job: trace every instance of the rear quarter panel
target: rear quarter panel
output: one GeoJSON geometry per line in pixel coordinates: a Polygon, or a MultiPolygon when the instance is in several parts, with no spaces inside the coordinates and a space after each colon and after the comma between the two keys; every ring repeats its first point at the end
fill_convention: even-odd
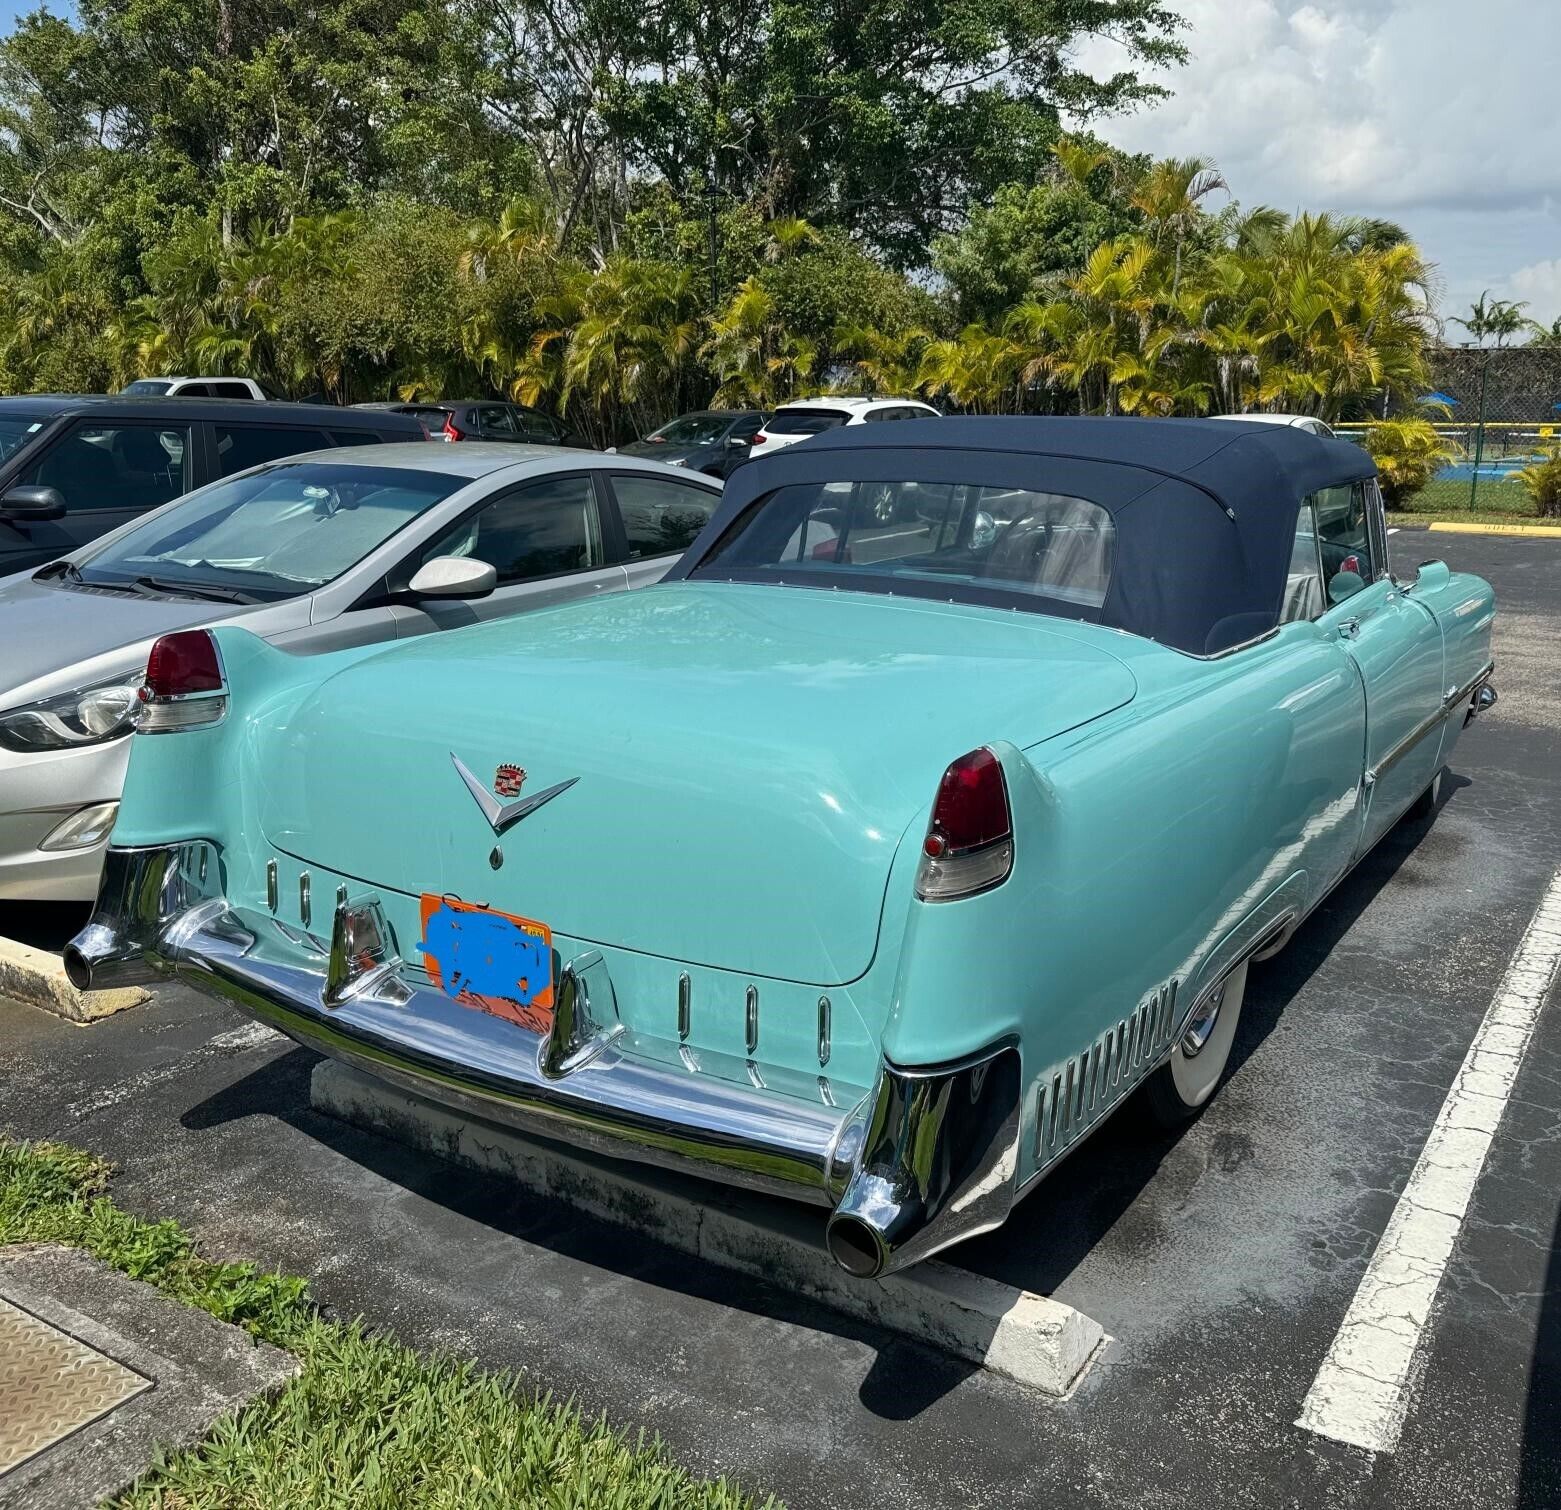
{"type": "MultiPolygon", "coordinates": [[[[1143,690],[1129,707],[1027,750],[994,743],[1005,768],[1014,815],[1015,865],[1010,879],[995,891],[953,903],[915,902],[909,861],[895,868],[907,916],[893,1000],[882,1039],[888,1059],[906,1065],[950,1062],[1006,1038],[1020,1045],[1032,1126],[1038,1092],[1174,981],[1177,1018],[1282,919],[1304,914],[1348,866],[1358,834],[1364,727],[1364,695],[1346,655],[1311,624],[1294,624],[1269,641],[1219,661],[1199,662],[1154,647],[1129,663],[1143,690]]],[[[1101,1108],[1130,1090],[1133,1074],[1100,1095],[1101,1108]]],[[[1034,1137],[1026,1138],[1023,1174],[1037,1167],[1034,1137]]]]}

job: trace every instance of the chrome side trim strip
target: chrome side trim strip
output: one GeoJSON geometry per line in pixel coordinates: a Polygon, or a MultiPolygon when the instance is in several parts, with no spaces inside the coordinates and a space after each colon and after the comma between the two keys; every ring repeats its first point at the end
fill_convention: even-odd
{"type": "Polygon", "coordinates": [[[759,995],[757,986],[751,984],[747,987],[745,1001],[745,1040],[747,1051],[751,1056],[757,1050],[759,1038],[759,995]]]}
{"type": "Polygon", "coordinates": [[[278,869],[276,859],[267,860],[266,871],[266,886],[267,906],[270,911],[275,912],[277,908],[279,899],[278,878],[278,869]]]}
{"type": "Polygon", "coordinates": [[[1365,773],[1366,785],[1372,785],[1426,736],[1434,731],[1457,709],[1474,696],[1479,688],[1493,674],[1494,661],[1487,663],[1477,675],[1462,686],[1448,692],[1437,711],[1428,716],[1387,752],[1377,764],[1365,773]]]}
{"type": "Polygon", "coordinates": [[[831,1048],[832,1005],[829,996],[823,994],[818,1001],[818,1032],[817,1047],[820,1067],[826,1066],[829,1060],[831,1048]]]}
{"type": "Polygon", "coordinates": [[[307,928],[311,922],[311,880],[310,873],[306,871],[300,874],[298,883],[299,891],[299,906],[301,923],[307,928]]]}
{"type": "Polygon", "coordinates": [[[678,977],[677,992],[677,1031],[680,1042],[688,1039],[691,1027],[691,979],[687,972],[681,972],[678,977]]]}

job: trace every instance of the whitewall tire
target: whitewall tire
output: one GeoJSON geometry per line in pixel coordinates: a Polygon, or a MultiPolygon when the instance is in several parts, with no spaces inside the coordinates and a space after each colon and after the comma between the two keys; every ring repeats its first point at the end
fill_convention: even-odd
{"type": "Polygon", "coordinates": [[[1166,1063],[1151,1075],[1145,1085],[1145,1099],[1153,1117],[1164,1126],[1176,1126],[1197,1115],[1212,1097],[1224,1077],[1241,1014],[1249,963],[1244,960],[1198,1003],[1166,1063]]]}

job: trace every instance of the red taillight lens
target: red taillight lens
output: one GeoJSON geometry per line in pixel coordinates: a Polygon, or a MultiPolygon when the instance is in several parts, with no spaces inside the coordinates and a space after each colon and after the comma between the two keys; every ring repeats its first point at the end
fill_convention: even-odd
{"type": "Polygon", "coordinates": [[[454,422],[453,415],[447,415],[443,428],[443,433],[449,441],[459,441],[465,439],[465,434],[454,422]]]}
{"type": "Polygon", "coordinates": [[[950,765],[940,781],[918,871],[916,886],[918,896],[927,901],[949,900],[974,894],[1000,884],[1011,873],[1013,856],[1012,818],[1002,765],[990,749],[982,748],[964,755],[950,765]]]}
{"type": "Polygon", "coordinates": [[[205,630],[188,630],[164,636],[155,642],[149,656],[145,681],[140,691],[141,710],[137,722],[137,731],[149,733],[170,732],[218,722],[225,716],[227,705],[226,684],[215,638],[205,630]]]}
{"type": "Polygon", "coordinates": [[[749,443],[752,447],[765,444],[768,438],[763,432],[759,432],[752,437],[749,443]]]}
{"type": "Polygon", "coordinates": [[[194,693],[217,692],[225,689],[215,641],[206,630],[191,630],[163,636],[156,641],[149,656],[145,684],[142,690],[143,700],[186,696],[194,693]]]}

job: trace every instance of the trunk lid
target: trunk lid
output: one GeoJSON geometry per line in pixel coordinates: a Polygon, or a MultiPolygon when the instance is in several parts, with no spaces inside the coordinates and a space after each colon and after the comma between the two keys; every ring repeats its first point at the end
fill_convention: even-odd
{"type": "Polygon", "coordinates": [[[680,582],[416,641],[357,662],[313,689],[302,705],[280,712],[256,759],[265,838],[290,855],[403,893],[446,892],[543,922],[566,936],[763,976],[832,985],[861,977],[875,953],[889,868],[906,825],[928,805],[948,761],[990,740],[1032,744],[1124,705],[1136,691],[1132,673],[1108,651],[1035,615],[858,594],[680,582]],[[573,778],[574,784],[497,836],[451,757],[491,790],[501,764],[524,769],[523,799],[573,778]]]}

